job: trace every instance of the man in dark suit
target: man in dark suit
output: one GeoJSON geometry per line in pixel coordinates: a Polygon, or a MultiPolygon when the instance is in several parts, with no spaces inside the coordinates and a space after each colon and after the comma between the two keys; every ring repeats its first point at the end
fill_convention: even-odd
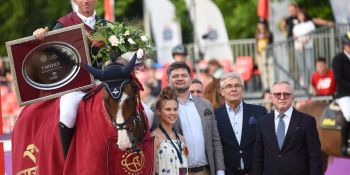
{"type": "Polygon", "coordinates": [[[243,91],[244,91],[243,87],[244,83],[240,75],[234,72],[224,74],[220,80],[220,92],[226,103],[215,110],[215,115],[221,141],[223,148],[225,167],[226,167],[225,174],[228,175],[243,175],[248,174],[252,166],[252,156],[256,135],[256,130],[255,126],[258,119],[266,114],[267,112],[265,108],[261,106],[244,103],[242,100],[243,91]]]}
{"type": "Polygon", "coordinates": [[[350,107],[349,109],[350,103],[350,68],[349,70],[350,64],[350,31],[343,35],[341,39],[343,47],[343,51],[335,56],[332,61],[332,67],[334,72],[334,76],[336,85],[336,93],[335,97],[338,104],[341,110],[345,120],[343,124],[341,129],[342,147],[341,151],[344,156],[350,156],[350,146],[348,142],[349,137],[350,123],[350,107]]]}
{"type": "Polygon", "coordinates": [[[275,82],[271,88],[272,100],[275,110],[259,120],[257,124],[257,132],[256,143],[254,151],[253,168],[252,175],[321,175],[322,173],[321,151],[319,138],[316,126],[316,122],[314,118],[304,113],[298,111],[292,107],[294,100],[294,94],[292,86],[287,82],[275,82]]]}

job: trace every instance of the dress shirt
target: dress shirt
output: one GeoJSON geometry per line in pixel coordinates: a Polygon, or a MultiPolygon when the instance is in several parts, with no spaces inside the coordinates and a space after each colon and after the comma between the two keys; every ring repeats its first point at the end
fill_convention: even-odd
{"type": "MultiPolygon", "coordinates": [[[[284,111],[285,117],[284,116],[283,121],[285,125],[285,131],[284,134],[285,132],[285,136],[288,129],[289,124],[291,119],[291,116],[293,111],[293,107],[290,107],[285,113],[284,111]]],[[[275,113],[274,123],[275,121],[275,131],[277,135],[277,130],[279,119],[278,115],[281,113],[279,113],[275,110],[274,115],[275,113]]]]}
{"type": "Polygon", "coordinates": [[[238,106],[238,112],[236,112],[229,106],[225,103],[227,111],[231,124],[232,127],[237,140],[240,145],[242,132],[243,120],[243,105],[242,100],[238,106]]]}
{"type": "Polygon", "coordinates": [[[190,93],[190,95],[185,104],[182,104],[180,100],[178,100],[179,102],[179,115],[186,144],[189,153],[188,158],[188,163],[189,167],[197,167],[201,166],[208,165],[208,162],[206,157],[204,136],[202,122],[194,102],[192,97],[190,93]]]}
{"type": "Polygon", "coordinates": [[[96,22],[96,11],[94,11],[93,15],[89,17],[86,17],[78,12],[77,13],[77,14],[79,17],[84,23],[84,24],[88,25],[91,29],[93,29],[96,22]]]}

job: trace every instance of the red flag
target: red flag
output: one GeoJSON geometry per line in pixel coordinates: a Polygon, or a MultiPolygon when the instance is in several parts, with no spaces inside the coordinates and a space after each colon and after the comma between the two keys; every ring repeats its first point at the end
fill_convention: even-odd
{"type": "Polygon", "coordinates": [[[114,14],[114,0],[104,0],[104,4],[105,16],[105,20],[107,20],[113,22],[115,21],[114,14]]]}
{"type": "Polygon", "coordinates": [[[258,16],[264,18],[266,20],[268,20],[269,12],[269,0],[258,0],[258,5],[257,12],[258,16]]]}

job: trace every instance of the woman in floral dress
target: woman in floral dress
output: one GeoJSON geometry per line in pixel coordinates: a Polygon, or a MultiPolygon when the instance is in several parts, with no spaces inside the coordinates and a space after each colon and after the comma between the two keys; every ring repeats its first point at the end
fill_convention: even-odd
{"type": "Polygon", "coordinates": [[[178,104],[176,96],[174,90],[169,87],[165,87],[160,94],[156,104],[156,109],[160,122],[160,126],[153,131],[152,133],[155,138],[155,143],[154,141],[155,149],[155,174],[160,175],[183,175],[187,174],[187,150],[185,146],[183,136],[176,132],[172,127],[178,118],[178,104]]]}

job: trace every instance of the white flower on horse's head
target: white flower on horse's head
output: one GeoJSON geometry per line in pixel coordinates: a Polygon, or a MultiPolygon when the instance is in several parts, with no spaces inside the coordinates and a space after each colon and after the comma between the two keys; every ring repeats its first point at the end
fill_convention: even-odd
{"type": "Polygon", "coordinates": [[[141,40],[145,42],[149,40],[148,39],[145,35],[142,35],[141,38],[141,40]]]}
{"type": "Polygon", "coordinates": [[[128,40],[127,41],[132,45],[136,44],[132,38],[128,38],[128,40]]]}
{"type": "Polygon", "coordinates": [[[115,35],[113,35],[108,38],[108,39],[112,46],[117,46],[121,43],[120,42],[115,35]]]}
{"type": "Polygon", "coordinates": [[[142,59],[144,55],[144,53],[143,49],[138,49],[136,55],[137,53],[137,59],[142,59]]]}
{"type": "Polygon", "coordinates": [[[131,35],[130,34],[128,30],[122,35],[127,36],[131,35]]]}

